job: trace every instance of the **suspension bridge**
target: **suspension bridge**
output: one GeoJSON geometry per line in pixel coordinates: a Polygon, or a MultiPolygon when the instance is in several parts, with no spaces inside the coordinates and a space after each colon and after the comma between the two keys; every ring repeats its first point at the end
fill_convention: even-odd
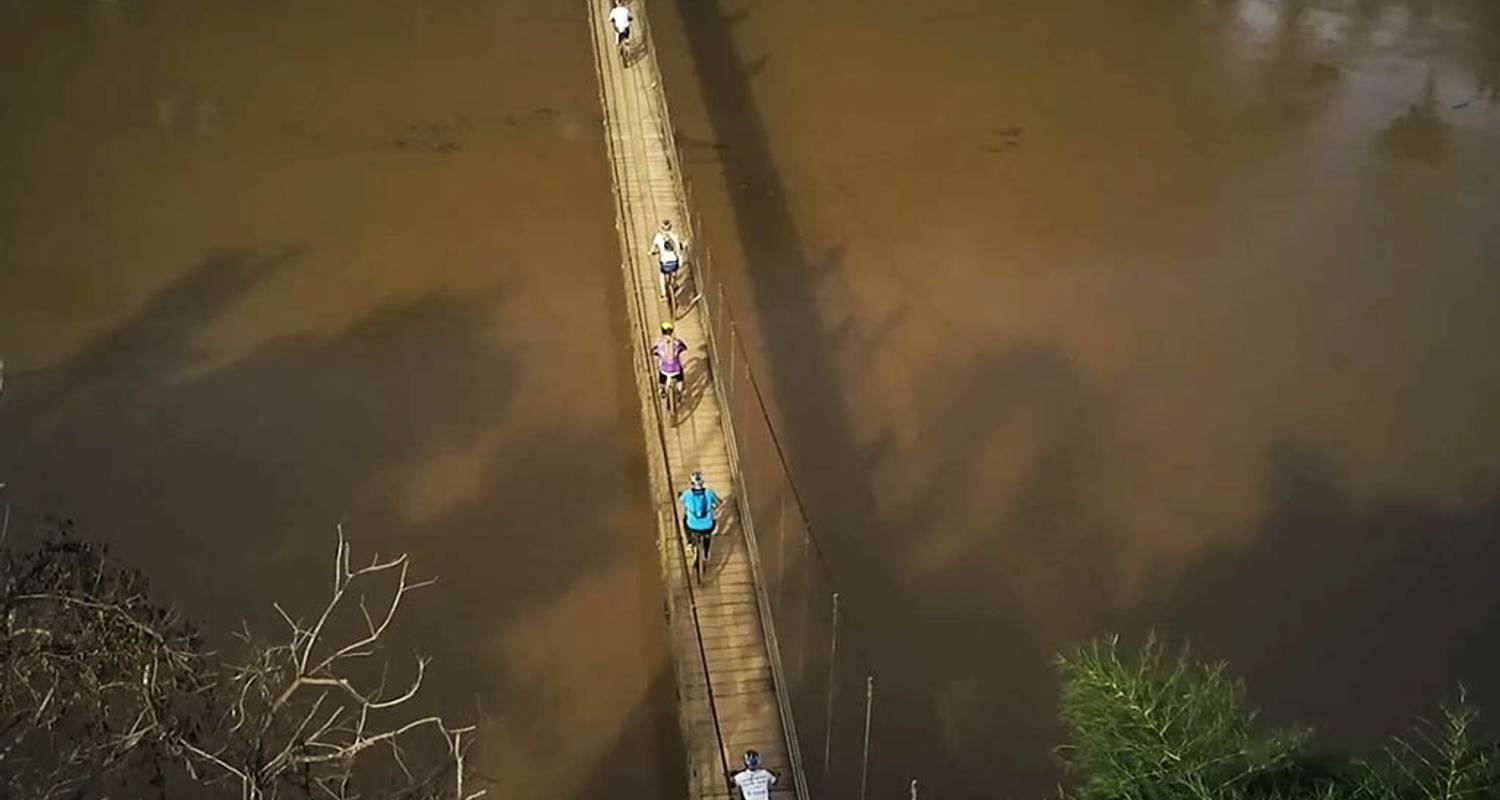
{"type": "MultiPolygon", "coordinates": [[[[780,773],[773,797],[808,799],[766,593],[742,489],[743,484],[719,371],[710,306],[701,296],[702,277],[687,287],[674,319],[678,336],[691,347],[685,360],[685,389],[678,407],[670,410],[659,396],[649,346],[660,322],[669,318],[669,306],[657,296],[657,263],[649,252],[654,232],[662,219],[688,230],[691,218],[656,58],[650,46],[650,24],[641,0],[629,4],[634,21],[627,45],[618,49],[614,29],[608,24],[609,0],[589,0],[589,16],[615,200],[632,356],[641,406],[653,498],[659,515],[656,535],[668,600],[667,611],[689,780],[688,793],[692,800],[733,797],[728,777],[748,749],[760,751],[765,766],[780,773]],[[696,469],[726,501],[706,574],[701,581],[694,575],[683,541],[678,496],[696,469]]],[[[698,267],[690,239],[686,264],[690,273],[698,267]]]]}

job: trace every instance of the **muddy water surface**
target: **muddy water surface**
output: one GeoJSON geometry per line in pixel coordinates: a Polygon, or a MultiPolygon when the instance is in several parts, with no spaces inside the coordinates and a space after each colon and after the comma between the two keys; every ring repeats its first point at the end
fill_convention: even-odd
{"type": "Polygon", "coordinates": [[[0,5],[0,355],[8,364],[0,415],[0,479],[17,511],[12,535],[48,512],[66,514],[152,576],[162,594],[220,633],[247,617],[259,631],[275,632],[270,601],[307,609],[321,597],[340,519],[360,553],[409,551],[417,573],[441,578],[403,610],[392,651],[432,654],[427,703],[484,727],[478,762],[503,797],[672,796],[683,782],[632,388],[615,342],[624,334],[594,78],[581,7],[545,2],[4,2],[0,5]]]}
{"type": "Polygon", "coordinates": [[[1492,576],[1500,551],[1500,71],[1500,5],[1482,0],[1239,0],[1021,3],[984,1],[782,3],[686,0],[657,6],[658,44],[708,243],[730,281],[812,517],[840,570],[845,603],[880,631],[865,643],[883,672],[875,732],[877,784],[897,793],[917,774],[935,797],[1041,796],[1056,781],[1054,654],[1090,633],[1157,629],[1233,664],[1271,720],[1313,723],[1330,746],[1365,746],[1401,728],[1464,681],[1500,725],[1500,584],[1492,576]]]}

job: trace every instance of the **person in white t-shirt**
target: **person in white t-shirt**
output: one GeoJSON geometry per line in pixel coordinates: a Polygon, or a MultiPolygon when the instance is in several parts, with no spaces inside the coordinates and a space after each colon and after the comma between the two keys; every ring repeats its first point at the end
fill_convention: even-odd
{"type": "Polygon", "coordinates": [[[684,244],[673,230],[669,220],[663,220],[660,229],[655,233],[650,252],[657,256],[660,276],[659,297],[666,298],[669,285],[682,263],[684,244]]]}
{"type": "Polygon", "coordinates": [[[623,50],[630,33],[632,21],[632,16],[621,0],[616,0],[609,14],[609,18],[617,34],[617,45],[623,50]]]}
{"type": "Polygon", "coordinates": [[[732,776],[732,784],[739,789],[742,800],[769,800],[771,788],[777,781],[779,776],[774,772],[762,767],[759,753],[754,750],[747,750],[744,755],[745,768],[732,776]]]}

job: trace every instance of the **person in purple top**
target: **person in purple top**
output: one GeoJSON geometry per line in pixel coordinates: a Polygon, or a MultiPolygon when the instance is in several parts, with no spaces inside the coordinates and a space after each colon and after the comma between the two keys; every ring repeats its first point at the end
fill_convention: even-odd
{"type": "Polygon", "coordinates": [[[661,336],[652,347],[652,353],[657,358],[659,384],[665,390],[670,382],[675,382],[677,389],[681,390],[684,378],[684,370],[682,362],[682,355],[689,347],[674,335],[674,324],[669,320],[661,323],[661,336]]]}

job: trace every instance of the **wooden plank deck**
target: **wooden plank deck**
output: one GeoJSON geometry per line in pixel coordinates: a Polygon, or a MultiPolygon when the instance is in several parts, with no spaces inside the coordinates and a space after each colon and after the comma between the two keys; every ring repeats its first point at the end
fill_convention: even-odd
{"type": "MultiPolygon", "coordinates": [[[[654,377],[643,347],[669,312],[657,295],[657,267],[648,247],[660,220],[671,220],[676,230],[687,231],[688,216],[655,56],[650,47],[650,25],[642,0],[628,4],[635,19],[626,64],[621,61],[607,17],[610,0],[588,0],[588,12],[604,113],[605,136],[612,169],[629,320],[654,498],[658,498],[658,545],[668,596],[668,616],[689,776],[688,794],[693,800],[731,797],[724,768],[737,769],[744,749],[758,749],[768,767],[783,775],[774,795],[788,799],[799,795],[789,754],[747,546],[734,509],[738,489],[718,397],[710,380],[705,312],[701,305],[678,311],[677,334],[692,347],[686,364],[688,392],[677,419],[658,428],[654,377]],[[671,511],[692,470],[702,470],[708,484],[724,497],[727,512],[714,543],[709,575],[701,586],[689,580],[682,540],[671,511]]],[[[687,243],[687,269],[692,269],[693,241],[687,243]]]]}

